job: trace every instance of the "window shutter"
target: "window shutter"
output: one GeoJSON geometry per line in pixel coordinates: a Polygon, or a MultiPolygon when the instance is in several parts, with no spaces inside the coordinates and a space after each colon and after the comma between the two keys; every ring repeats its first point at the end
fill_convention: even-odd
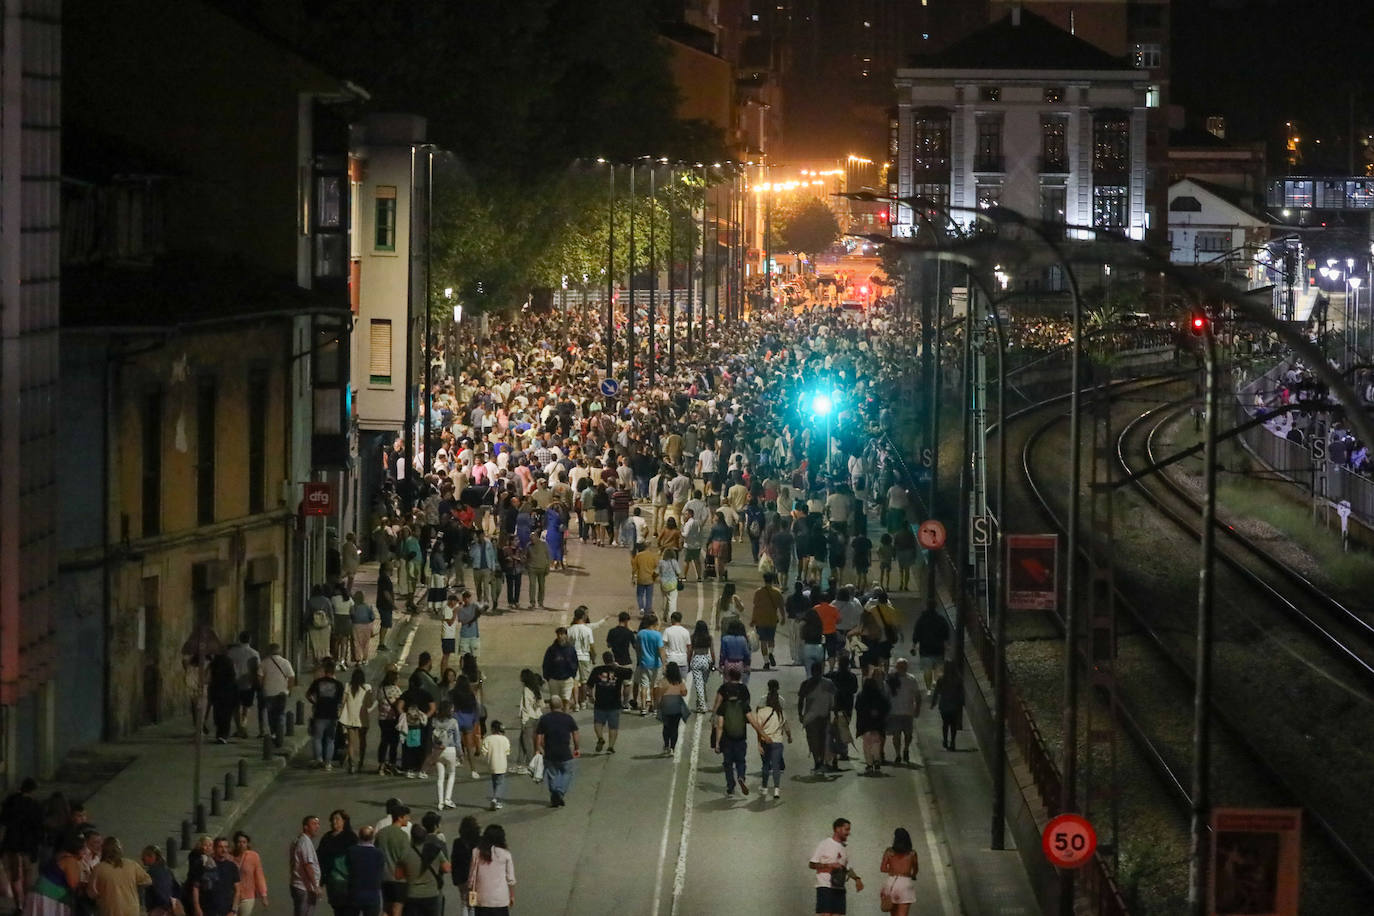
{"type": "Polygon", "coordinates": [[[390,384],[392,369],[392,324],[390,320],[373,319],[370,323],[369,375],[372,382],[380,384],[390,384]]]}

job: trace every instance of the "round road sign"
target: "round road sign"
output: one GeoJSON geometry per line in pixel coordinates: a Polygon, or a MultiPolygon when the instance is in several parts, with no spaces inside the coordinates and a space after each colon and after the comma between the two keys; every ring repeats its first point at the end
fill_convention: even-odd
{"type": "Polygon", "coordinates": [[[608,397],[615,397],[619,392],[620,388],[620,384],[616,379],[610,378],[603,378],[599,384],[599,389],[602,395],[608,397]]]}
{"type": "Polygon", "coordinates": [[[1057,868],[1072,869],[1081,867],[1091,860],[1097,848],[1096,834],[1090,823],[1084,818],[1076,814],[1063,814],[1053,819],[1047,824],[1042,837],[1042,847],[1047,860],[1057,868]]]}
{"type": "Polygon", "coordinates": [[[937,520],[927,520],[920,525],[917,532],[917,539],[921,546],[930,550],[936,550],[942,548],[946,541],[946,530],[943,524],[937,520]]]}

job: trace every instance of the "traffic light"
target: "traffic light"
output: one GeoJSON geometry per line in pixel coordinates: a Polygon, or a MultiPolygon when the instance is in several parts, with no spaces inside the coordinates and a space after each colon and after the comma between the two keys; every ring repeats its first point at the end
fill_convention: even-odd
{"type": "Polygon", "coordinates": [[[1190,317],[1189,328],[1191,333],[1195,336],[1203,336],[1208,327],[1208,320],[1206,316],[1200,313],[1195,313],[1190,317]]]}

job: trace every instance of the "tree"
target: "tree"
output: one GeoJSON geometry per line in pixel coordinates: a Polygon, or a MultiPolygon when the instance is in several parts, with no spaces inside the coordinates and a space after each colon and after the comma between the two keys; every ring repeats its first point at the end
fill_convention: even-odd
{"type": "Polygon", "coordinates": [[[804,254],[812,260],[840,238],[841,231],[838,221],[830,207],[823,200],[813,199],[803,204],[786,216],[779,230],[779,237],[787,250],[804,254]]]}

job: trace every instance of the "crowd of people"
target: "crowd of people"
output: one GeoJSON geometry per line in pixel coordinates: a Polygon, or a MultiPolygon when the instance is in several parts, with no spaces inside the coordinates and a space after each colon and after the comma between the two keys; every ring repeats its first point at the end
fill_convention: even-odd
{"type": "MultiPolygon", "coordinates": [[[[1325,384],[1307,367],[1295,360],[1281,369],[1272,386],[1261,386],[1254,391],[1252,409],[1259,414],[1273,414],[1264,425],[1275,435],[1301,445],[1310,445],[1308,437],[1319,436],[1325,440],[1325,461],[1335,466],[1358,474],[1369,475],[1374,472],[1374,462],[1371,458],[1368,445],[1356,436],[1344,418],[1332,418],[1328,426],[1326,403],[1329,399],[1325,384]],[[1309,401],[1314,409],[1304,408],[1309,401]]],[[[1374,402],[1374,376],[1361,369],[1353,380],[1356,395],[1365,400],[1357,409],[1366,409],[1366,405],[1374,402]]]]}
{"type": "MultiPolygon", "coordinates": [[[[506,913],[514,898],[514,867],[501,827],[464,820],[452,845],[442,838],[442,816],[463,773],[487,781],[490,810],[501,810],[509,773],[540,775],[553,808],[564,806],[583,747],[575,714],[591,707],[596,753],[614,753],[622,714],[654,715],[662,721],[663,753],[672,754],[690,714],[710,715],[712,745],[725,762],[725,792],[746,795],[749,740],[755,738],[762,774],[759,790],[780,799],[784,744],[804,735],[816,773],[834,773],[850,747],[862,747],[866,773],[908,761],[913,722],[927,694],[940,709],[952,750],[964,698],[957,672],[941,670],[949,624],[932,611],[916,622],[911,647],[923,684],[898,650],[903,638],[890,594],[913,589],[922,558],[912,534],[916,509],[899,479],[883,433],[891,403],[916,354],[917,336],[884,333],[881,305],[865,323],[828,309],[755,314],[750,321],[699,327],[693,341],[636,355],[635,382],[610,403],[598,392],[609,342],[618,375],[626,376],[624,341],[605,342],[596,316],[520,314],[479,341],[462,333],[456,373],[436,383],[430,438],[440,446],[426,465],[400,439],[379,456],[385,476],[369,538],[339,543],[334,583],[316,588],[302,614],[310,645],[311,752],[316,767],[433,780],[436,805],[416,822],[394,801],[383,824],[353,828],[346,812],[305,819],[291,860],[293,913],[309,916],[320,896],[347,913],[436,916],[446,874],[478,914],[506,913]],[[521,701],[510,730],[486,707],[480,630],[483,618],[509,608],[545,608],[547,578],[565,569],[567,539],[626,554],[638,617],[623,611],[598,655],[586,607],[557,629],[541,663],[520,672],[521,701]],[[421,652],[411,672],[391,665],[371,684],[366,667],[405,612],[439,619],[441,652],[421,652]],[[772,678],[758,703],[750,693],[751,673],[778,668],[779,645],[807,675],[792,705],[772,678]],[[711,617],[685,626],[677,595],[713,579],[721,585],[711,617]],[[746,562],[763,575],[747,606],[730,574],[746,562]],[[371,602],[354,581],[365,555],[379,563],[371,602]],[[832,437],[812,413],[816,391],[833,404],[832,437]],[[377,722],[375,758],[368,754],[370,725],[377,722]]],[[[67,916],[93,902],[104,916],[134,916],[139,911],[218,916],[266,905],[266,886],[249,837],[207,838],[194,849],[184,882],[175,882],[155,846],[134,862],[90,829],[42,833],[34,846],[13,841],[35,815],[21,792],[3,814],[8,886],[30,916],[67,916]]],[[[286,698],[298,675],[276,645],[257,652],[246,634],[229,647],[200,636],[185,652],[196,725],[223,741],[247,735],[248,710],[257,705],[259,732],[281,742],[286,698]]],[[[36,802],[46,825],[55,816],[36,802]]]]}

